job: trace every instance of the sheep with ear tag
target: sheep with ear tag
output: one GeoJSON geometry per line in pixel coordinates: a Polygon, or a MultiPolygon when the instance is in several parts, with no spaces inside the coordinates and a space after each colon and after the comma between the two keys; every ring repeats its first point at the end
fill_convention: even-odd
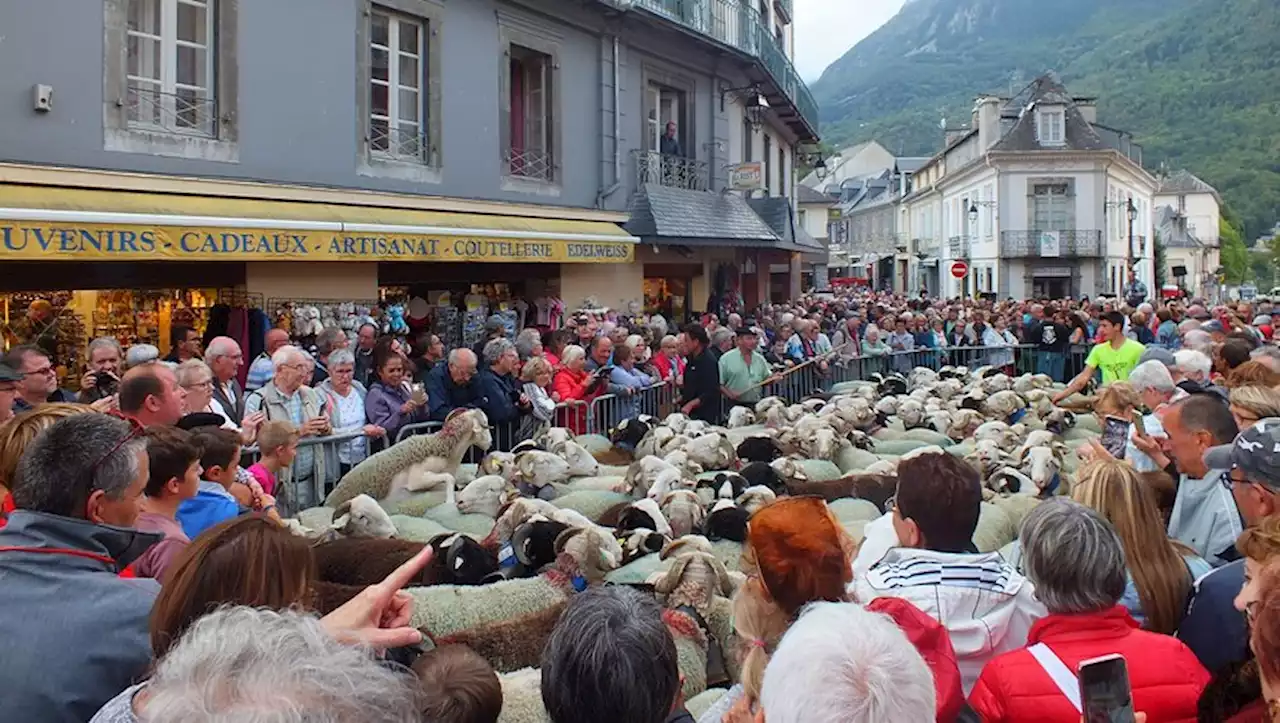
{"type": "Polygon", "coordinates": [[[517,456],[515,462],[516,470],[512,480],[517,483],[527,485],[536,491],[547,487],[553,483],[563,483],[569,479],[570,464],[563,458],[550,452],[531,451],[524,452],[517,456]]]}
{"type": "Polygon", "coordinates": [[[458,511],[464,514],[479,514],[494,518],[498,516],[503,500],[503,494],[509,487],[508,481],[500,476],[493,475],[478,478],[470,483],[461,491],[456,494],[456,506],[458,511]]]}
{"type": "Polygon", "coordinates": [[[482,476],[498,475],[510,480],[515,476],[515,454],[510,452],[492,451],[484,456],[478,466],[478,473],[482,476]]]}

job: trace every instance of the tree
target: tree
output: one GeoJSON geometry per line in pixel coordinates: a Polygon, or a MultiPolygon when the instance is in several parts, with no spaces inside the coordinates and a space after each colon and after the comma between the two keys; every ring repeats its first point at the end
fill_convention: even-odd
{"type": "Polygon", "coordinates": [[[1244,242],[1242,233],[1239,228],[1228,221],[1225,216],[1220,219],[1220,258],[1225,277],[1224,282],[1229,285],[1239,285],[1245,281],[1250,271],[1250,254],[1244,242]]]}
{"type": "Polygon", "coordinates": [[[1154,281],[1156,288],[1153,292],[1158,294],[1167,282],[1167,265],[1165,244],[1161,234],[1156,233],[1154,237],[1153,244],[1154,281]]]}

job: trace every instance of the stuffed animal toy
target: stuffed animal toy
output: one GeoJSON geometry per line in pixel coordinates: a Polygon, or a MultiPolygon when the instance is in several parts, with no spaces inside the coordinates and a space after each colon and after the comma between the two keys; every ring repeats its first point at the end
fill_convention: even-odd
{"type": "Polygon", "coordinates": [[[403,306],[399,304],[391,305],[387,310],[386,314],[388,321],[387,326],[391,334],[408,334],[409,328],[405,320],[405,311],[403,306]]]}

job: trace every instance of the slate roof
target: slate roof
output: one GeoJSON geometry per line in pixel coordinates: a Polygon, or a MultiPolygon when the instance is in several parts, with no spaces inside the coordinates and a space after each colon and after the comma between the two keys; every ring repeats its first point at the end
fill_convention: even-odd
{"type": "Polygon", "coordinates": [[[1208,193],[1218,197],[1216,189],[1212,186],[1185,169],[1180,169],[1172,173],[1159,176],[1158,180],[1159,184],[1156,191],[1157,195],[1167,194],[1172,195],[1198,193],[1208,193]]]}
{"type": "Polygon", "coordinates": [[[914,173],[930,161],[931,157],[900,157],[896,159],[896,167],[898,172],[903,173],[914,173]]]}
{"type": "Polygon", "coordinates": [[[821,204],[830,205],[834,203],[835,199],[823,192],[802,184],[797,184],[797,201],[801,204],[821,204]]]}
{"type": "Polygon", "coordinates": [[[828,249],[815,239],[799,224],[788,198],[783,197],[752,198],[745,201],[749,206],[774,232],[785,243],[797,247],[789,249],[826,255],[828,249]]]}
{"type": "Polygon", "coordinates": [[[1179,214],[1173,207],[1163,206],[1157,211],[1155,224],[1157,234],[1166,248],[1189,248],[1198,249],[1205,245],[1187,228],[1185,216],[1179,214]]]}
{"type": "Polygon", "coordinates": [[[1021,116],[1007,133],[990,149],[996,151],[1011,151],[1066,150],[1089,151],[1105,150],[1109,147],[1079,111],[1070,95],[1054,74],[1050,73],[1039,78],[1030,85],[1027,93],[1019,96],[1018,101],[1023,102],[1021,116]],[[1062,105],[1065,110],[1065,145],[1042,146],[1037,139],[1037,122],[1036,105],[1062,105]]]}
{"type": "Polygon", "coordinates": [[[789,199],[781,197],[746,200],[736,194],[671,188],[655,184],[645,184],[633,198],[629,207],[630,219],[623,226],[626,231],[648,243],[694,246],[740,246],[809,252],[825,251],[821,244],[799,228],[792,216],[789,199]],[[774,228],[785,230],[795,228],[795,232],[787,231],[786,235],[774,228]]]}

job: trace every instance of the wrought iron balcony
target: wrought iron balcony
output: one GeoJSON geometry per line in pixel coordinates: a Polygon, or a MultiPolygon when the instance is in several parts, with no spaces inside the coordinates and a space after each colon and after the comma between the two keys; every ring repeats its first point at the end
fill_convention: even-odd
{"type": "Polygon", "coordinates": [[[1102,230],[1063,230],[1053,231],[1031,230],[1001,231],[1000,246],[1000,256],[1007,258],[1097,258],[1103,256],[1102,230]]]}
{"type": "Polygon", "coordinates": [[[522,150],[508,149],[505,153],[505,160],[507,172],[510,176],[543,181],[554,181],[554,160],[551,154],[544,151],[528,149],[522,150]]]}
{"type": "Polygon", "coordinates": [[[705,162],[673,155],[664,155],[657,151],[631,151],[635,164],[637,186],[645,184],[656,184],[667,187],[704,191],[709,190],[709,165],[705,162]]]}
{"type": "Polygon", "coordinates": [[[963,236],[953,236],[948,240],[949,250],[949,258],[954,259],[967,259],[970,254],[970,239],[963,236]]]}
{"type": "Polygon", "coordinates": [[[217,133],[217,104],[215,99],[204,95],[205,90],[181,89],[174,93],[161,92],[158,85],[131,82],[126,89],[125,107],[129,125],[134,128],[172,134],[214,138],[217,133]]]}
{"type": "Polygon", "coordinates": [[[373,119],[370,124],[369,147],[375,157],[385,159],[422,163],[426,162],[428,147],[420,130],[408,130],[400,128],[390,128],[385,120],[373,119]]]}
{"type": "MultiPolygon", "coordinates": [[[[746,0],[634,0],[634,6],[673,22],[720,43],[736,49],[756,59],[767,71],[771,78],[815,135],[819,127],[818,104],[779,44],[772,31],[762,19],[759,10],[746,0]]],[[[788,5],[792,0],[780,0],[788,5]]]]}

